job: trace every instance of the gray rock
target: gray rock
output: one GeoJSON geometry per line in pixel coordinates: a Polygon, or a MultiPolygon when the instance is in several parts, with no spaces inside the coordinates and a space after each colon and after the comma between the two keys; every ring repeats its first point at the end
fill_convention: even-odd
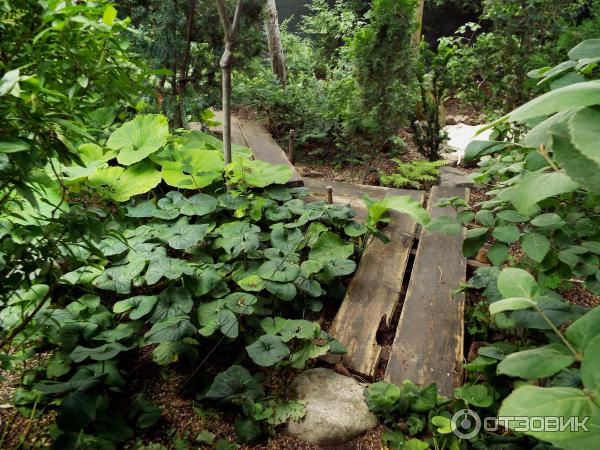
{"type": "Polygon", "coordinates": [[[439,184],[440,186],[459,187],[481,187],[473,181],[472,181],[468,173],[461,169],[456,167],[445,166],[440,169],[440,175],[439,184]]]}
{"type": "Polygon", "coordinates": [[[458,117],[449,115],[450,116],[447,116],[445,121],[446,125],[457,125],[458,123],[457,118],[458,117]]]}
{"type": "Polygon", "coordinates": [[[378,422],[376,417],[369,411],[363,396],[364,387],[353,379],[326,368],[317,368],[308,370],[300,374],[290,385],[288,393],[291,398],[303,401],[306,405],[306,414],[303,420],[298,422],[290,421],[288,425],[288,432],[299,439],[315,444],[330,445],[345,442],[377,426],[378,422]]]}

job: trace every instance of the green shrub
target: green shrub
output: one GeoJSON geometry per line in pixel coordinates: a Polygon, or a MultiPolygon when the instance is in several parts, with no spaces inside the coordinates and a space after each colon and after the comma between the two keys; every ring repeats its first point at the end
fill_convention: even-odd
{"type": "Polygon", "coordinates": [[[380,148],[392,137],[411,115],[415,102],[415,76],[414,72],[415,50],[411,42],[414,30],[414,22],[415,0],[374,0],[372,7],[366,17],[367,24],[359,29],[349,43],[350,49],[350,59],[353,63],[359,91],[356,103],[353,107],[352,116],[348,118],[351,135],[364,136],[375,148],[380,148]]]}
{"type": "Polygon", "coordinates": [[[478,31],[479,25],[471,24],[458,31],[463,35],[458,39],[461,45],[453,66],[453,73],[458,83],[461,97],[466,100],[473,101],[491,108],[507,111],[526,101],[540,91],[535,89],[535,85],[528,80],[527,73],[533,68],[558,63],[562,49],[557,44],[562,34],[575,26],[575,22],[585,1],[565,2],[561,0],[484,0],[481,19],[490,24],[490,31],[478,34],[469,32],[468,27],[478,31]]]}

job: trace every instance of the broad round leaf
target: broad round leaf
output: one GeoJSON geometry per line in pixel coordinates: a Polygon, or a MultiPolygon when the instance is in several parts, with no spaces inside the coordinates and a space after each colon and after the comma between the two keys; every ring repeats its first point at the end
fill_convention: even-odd
{"type": "Polygon", "coordinates": [[[152,167],[152,165],[146,162],[141,162],[126,169],[116,166],[99,169],[89,177],[89,182],[91,186],[97,187],[101,194],[115,201],[120,202],[129,200],[132,196],[142,194],[148,192],[159,184],[161,180],[160,173],[152,167]]]}
{"type": "Polygon", "coordinates": [[[569,341],[575,348],[578,352],[585,352],[585,351],[590,341],[600,334],[600,307],[596,307],[570,325],[566,332],[566,336],[569,341]]]}
{"type": "Polygon", "coordinates": [[[325,263],[333,260],[342,259],[346,259],[354,253],[354,245],[346,243],[335,232],[327,231],[320,234],[319,238],[313,246],[309,253],[309,259],[319,261],[325,263]]]}
{"type": "Polygon", "coordinates": [[[300,267],[297,265],[288,263],[281,259],[273,259],[265,262],[258,268],[258,275],[262,278],[266,280],[280,282],[290,282],[295,280],[300,273],[300,267]]]}
{"type": "MultiPolygon", "coordinates": [[[[585,423],[589,431],[567,429],[561,432],[551,431],[529,431],[525,433],[538,439],[549,442],[560,448],[567,450],[578,450],[588,448],[594,448],[600,440],[600,409],[585,392],[579,389],[562,387],[545,388],[534,386],[522,386],[512,392],[503,402],[497,416],[502,417],[563,417],[565,422],[574,417],[581,423],[585,423]]],[[[522,425],[522,421],[509,422],[509,428],[522,425]]]]}
{"type": "Polygon", "coordinates": [[[124,165],[130,165],[142,160],[151,154],[159,150],[165,143],[169,134],[167,117],[160,115],[138,115],[132,120],[124,124],[112,133],[108,140],[106,145],[111,149],[118,150],[117,160],[124,165]]]}
{"type": "Polygon", "coordinates": [[[269,367],[274,365],[286,358],[290,354],[290,350],[281,337],[270,335],[263,335],[256,340],[253,344],[247,346],[246,349],[251,359],[258,365],[265,367],[269,367]]]}

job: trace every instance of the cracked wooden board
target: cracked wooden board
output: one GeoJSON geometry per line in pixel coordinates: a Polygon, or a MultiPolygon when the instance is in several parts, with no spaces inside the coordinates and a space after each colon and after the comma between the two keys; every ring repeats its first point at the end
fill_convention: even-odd
{"type": "MultiPolygon", "coordinates": [[[[391,243],[385,244],[376,239],[372,241],[365,251],[360,261],[358,268],[349,285],[339,310],[328,332],[346,347],[349,352],[341,357],[341,362],[352,371],[368,378],[373,378],[378,365],[381,353],[381,347],[377,342],[377,333],[381,325],[390,327],[394,311],[399,300],[404,276],[417,226],[416,222],[407,215],[392,212],[390,223],[385,231],[391,238],[391,243]]],[[[419,191],[388,189],[385,195],[409,195],[419,202],[423,201],[424,193],[419,191]]]]}
{"type": "MultiPolygon", "coordinates": [[[[466,279],[466,261],[461,252],[463,235],[449,236],[439,233],[429,234],[423,233],[419,241],[411,276],[394,341],[384,377],[386,381],[399,384],[408,379],[420,385],[427,385],[436,381],[440,394],[451,396],[455,387],[459,384],[462,371],[464,336],[464,295],[453,296],[452,292],[466,279]]],[[[433,218],[444,216],[455,217],[453,208],[438,208],[434,206],[438,199],[457,196],[468,200],[468,190],[464,188],[434,187],[431,192],[428,209],[433,218]]]]}

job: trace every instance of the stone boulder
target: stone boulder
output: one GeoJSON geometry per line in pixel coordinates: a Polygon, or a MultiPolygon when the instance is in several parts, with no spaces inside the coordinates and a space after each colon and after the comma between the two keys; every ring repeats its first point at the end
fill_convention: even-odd
{"type": "Polygon", "coordinates": [[[368,410],[363,394],[365,388],[352,378],[344,376],[332,370],[324,368],[314,368],[306,371],[297,376],[288,389],[289,398],[303,401],[306,406],[306,415],[300,422],[288,421],[288,432],[297,438],[311,443],[323,445],[331,445],[343,443],[377,426],[379,420],[368,410]]]}
{"type": "Polygon", "coordinates": [[[475,183],[470,177],[468,173],[461,169],[456,167],[445,166],[440,168],[439,183],[440,186],[477,188],[482,186],[475,183]]]}

